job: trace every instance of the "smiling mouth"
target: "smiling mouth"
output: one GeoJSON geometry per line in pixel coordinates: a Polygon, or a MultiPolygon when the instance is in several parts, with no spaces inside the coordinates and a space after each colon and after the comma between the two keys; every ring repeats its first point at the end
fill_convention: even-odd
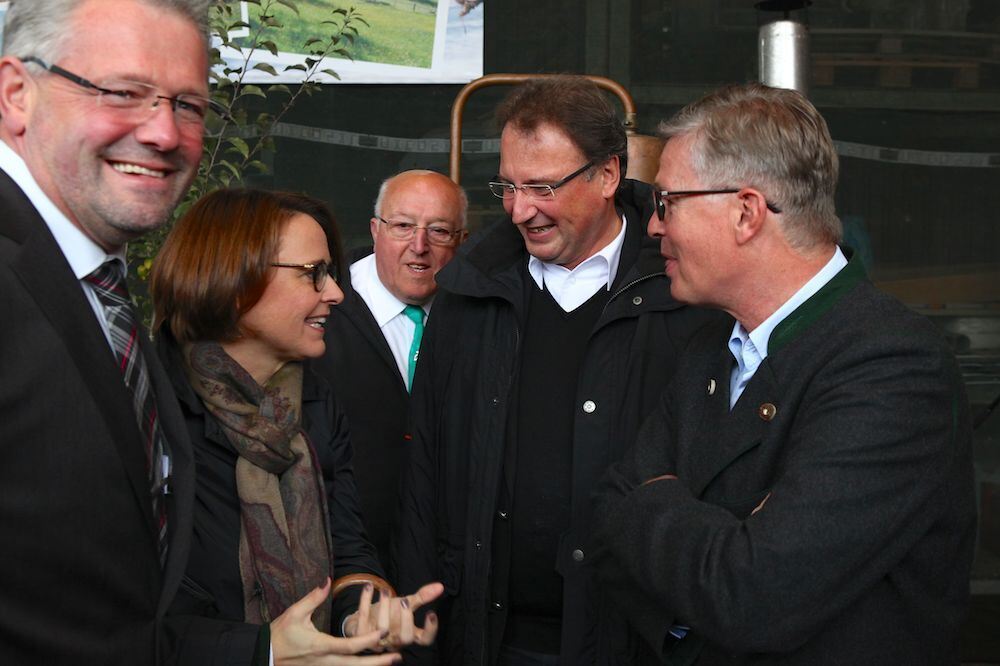
{"type": "Polygon", "coordinates": [[[136,175],[142,175],[161,179],[166,177],[167,173],[161,170],[154,170],[136,164],[123,162],[110,162],[111,167],[120,173],[136,175]]]}
{"type": "Polygon", "coordinates": [[[525,228],[529,236],[530,235],[540,235],[552,229],[556,225],[543,225],[545,226],[533,227],[527,227],[525,228]]]}
{"type": "Polygon", "coordinates": [[[306,322],[308,326],[321,331],[325,329],[327,319],[326,315],[321,317],[313,317],[307,318],[306,322]]]}
{"type": "Polygon", "coordinates": [[[428,271],[430,267],[425,264],[409,263],[405,265],[410,269],[417,272],[423,272],[428,271]]]}

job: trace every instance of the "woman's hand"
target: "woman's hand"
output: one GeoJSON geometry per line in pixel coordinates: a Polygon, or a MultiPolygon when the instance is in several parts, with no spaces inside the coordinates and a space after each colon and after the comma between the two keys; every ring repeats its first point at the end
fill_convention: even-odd
{"type": "MultiPolygon", "coordinates": [[[[338,638],[317,630],[311,622],[311,614],[326,598],[330,591],[330,578],[326,579],[324,585],[315,589],[291,606],[270,624],[272,652],[275,666],[385,666],[401,662],[402,658],[397,652],[362,656],[352,656],[364,651],[382,651],[386,645],[380,645],[380,638],[386,637],[379,629],[372,627],[363,633],[358,633],[349,638],[338,638]]],[[[370,606],[371,595],[369,591],[368,600],[370,606]]]]}
{"type": "Polygon", "coordinates": [[[378,603],[372,604],[373,587],[370,583],[366,585],[361,597],[358,610],[349,616],[344,626],[346,636],[359,637],[375,633],[383,637],[377,641],[377,650],[395,650],[407,645],[414,644],[425,646],[433,643],[438,629],[437,615],[432,611],[427,613],[423,627],[416,627],[414,620],[413,613],[422,606],[435,600],[444,592],[443,584],[434,582],[421,587],[416,593],[403,597],[392,597],[388,595],[381,595],[378,603]]]}

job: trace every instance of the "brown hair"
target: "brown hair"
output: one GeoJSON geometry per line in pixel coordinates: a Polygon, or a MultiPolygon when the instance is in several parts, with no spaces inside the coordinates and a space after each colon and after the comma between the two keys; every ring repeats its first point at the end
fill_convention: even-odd
{"type": "Polygon", "coordinates": [[[176,223],[155,260],[151,275],[150,292],[154,306],[153,332],[165,325],[178,342],[208,341],[227,342],[239,337],[238,320],[259,301],[268,283],[272,262],[278,254],[281,230],[295,213],[303,213],[315,219],[325,232],[332,262],[330,274],[335,276],[341,263],[341,243],[333,215],[323,202],[301,194],[250,189],[222,189],[204,196],[176,223]]]}
{"type": "Polygon", "coordinates": [[[624,127],[607,97],[595,83],[583,76],[559,75],[530,80],[516,87],[499,106],[496,112],[497,125],[501,131],[508,125],[527,132],[534,131],[540,124],[547,123],[561,129],[589,160],[599,165],[614,156],[618,156],[622,180],[627,170],[627,140],[624,127]]]}

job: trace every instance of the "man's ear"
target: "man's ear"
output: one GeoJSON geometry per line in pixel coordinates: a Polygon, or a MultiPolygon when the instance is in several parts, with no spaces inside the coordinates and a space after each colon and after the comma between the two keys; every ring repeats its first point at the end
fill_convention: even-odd
{"type": "Polygon", "coordinates": [[[623,176],[620,169],[620,157],[616,155],[607,160],[601,167],[599,173],[602,180],[602,195],[608,199],[612,199],[616,192],[623,176]]]}
{"type": "Polygon", "coordinates": [[[375,216],[370,219],[370,231],[373,243],[373,248],[377,243],[378,230],[379,220],[375,216]]]}
{"type": "Polygon", "coordinates": [[[741,245],[747,243],[758,235],[763,228],[768,212],[766,199],[762,193],[753,188],[743,188],[736,195],[739,207],[739,218],[735,226],[735,241],[741,245]]]}
{"type": "Polygon", "coordinates": [[[29,75],[23,62],[11,56],[0,58],[0,125],[5,136],[16,137],[24,133],[29,116],[36,101],[37,87],[29,75]]]}

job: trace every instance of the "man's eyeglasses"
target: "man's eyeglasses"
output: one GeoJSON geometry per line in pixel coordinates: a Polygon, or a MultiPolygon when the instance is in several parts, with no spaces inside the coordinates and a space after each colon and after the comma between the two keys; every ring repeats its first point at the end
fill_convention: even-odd
{"type": "MultiPolygon", "coordinates": [[[[653,197],[657,216],[660,221],[665,220],[667,202],[668,198],[675,197],[698,196],[705,195],[738,193],[740,189],[728,188],[723,189],[697,190],[683,190],[677,191],[657,190],[653,189],[653,197]]],[[[772,213],[779,214],[782,212],[779,207],[769,202],[765,202],[767,207],[772,213]]]]}
{"type": "Polygon", "coordinates": [[[465,229],[453,230],[445,226],[437,225],[421,226],[410,222],[392,221],[377,217],[380,222],[385,225],[386,230],[390,237],[397,240],[406,241],[411,240],[419,229],[425,229],[427,240],[430,244],[442,246],[452,246],[462,238],[466,233],[465,229]]]}
{"type": "Polygon", "coordinates": [[[327,278],[332,277],[335,282],[338,282],[338,276],[335,268],[325,261],[315,263],[309,263],[301,264],[274,262],[269,265],[275,267],[294,268],[302,270],[304,275],[307,274],[310,276],[313,286],[316,292],[322,292],[326,284],[327,278]]]}
{"type": "Polygon", "coordinates": [[[213,113],[222,118],[229,118],[229,110],[223,105],[204,96],[184,93],[172,97],[160,94],[155,86],[147,83],[125,80],[110,80],[98,85],[59,66],[47,63],[36,57],[30,56],[22,59],[23,63],[35,63],[49,72],[96,93],[98,105],[125,114],[130,114],[137,120],[144,120],[150,117],[162,100],[168,102],[178,124],[183,125],[202,127],[207,117],[213,113]]]}
{"type": "Polygon", "coordinates": [[[530,184],[516,185],[512,183],[495,181],[487,183],[493,195],[501,199],[509,199],[515,197],[515,192],[519,190],[530,198],[535,199],[547,199],[554,198],[556,190],[594,166],[594,161],[589,161],[588,163],[559,181],[551,184],[530,184]]]}

